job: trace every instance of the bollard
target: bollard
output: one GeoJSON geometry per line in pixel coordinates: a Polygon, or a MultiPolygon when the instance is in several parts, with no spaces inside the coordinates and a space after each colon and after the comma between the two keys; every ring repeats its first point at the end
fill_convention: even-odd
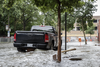
{"type": "Polygon", "coordinates": [[[81,47],[81,38],[79,38],[80,45],[81,47]]]}
{"type": "Polygon", "coordinates": [[[92,39],[89,40],[92,41],[92,39]]]}

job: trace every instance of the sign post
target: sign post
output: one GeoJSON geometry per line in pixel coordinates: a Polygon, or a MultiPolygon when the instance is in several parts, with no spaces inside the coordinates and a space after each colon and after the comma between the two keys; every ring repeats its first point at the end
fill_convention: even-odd
{"type": "MultiPolygon", "coordinates": [[[[67,50],[66,47],[66,34],[67,36],[66,31],[67,19],[66,21],[67,16],[67,12],[65,12],[65,50],[67,50]]],[[[65,53],[66,55],[66,52],[65,53]]]]}

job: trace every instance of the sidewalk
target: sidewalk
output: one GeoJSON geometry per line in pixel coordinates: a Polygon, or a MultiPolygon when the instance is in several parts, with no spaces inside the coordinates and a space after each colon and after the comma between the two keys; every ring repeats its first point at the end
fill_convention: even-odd
{"type": "Polygon", "coordinates": [[[74,48],[76,48],[76,50],[74,51],[67,52],[67,54],[62,54],[62,56],[61,67],[100,67],[100,46],[96,46],[94,45],[98,43],[92,42],[88,42],[88,43],[86,46],[83,41],[81,44],[81,47],[79,43],[80,42],[71,42],[69,43],[68,44],[69,49],[74,48]],[[68,59],[72,59],[70,58],[80,58],[83,60],[75,60],[73,61],[68,59]]]}

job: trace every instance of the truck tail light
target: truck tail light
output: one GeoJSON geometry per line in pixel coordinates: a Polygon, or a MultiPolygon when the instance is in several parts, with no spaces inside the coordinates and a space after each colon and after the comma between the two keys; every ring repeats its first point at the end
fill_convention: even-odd
{"type": "Polygon", "coordinates": [[[45,42],[49,42],[49,38],[48,34],[45,34],[45,42]]]}
{"type": "Polygon", "coordinates": [[[14,41],[16,41],[16,32],[14,35],[14,41]]]}

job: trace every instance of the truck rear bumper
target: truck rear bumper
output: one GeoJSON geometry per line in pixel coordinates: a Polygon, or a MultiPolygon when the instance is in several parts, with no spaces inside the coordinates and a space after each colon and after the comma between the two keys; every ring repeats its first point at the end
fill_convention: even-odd
{"type": "Polygon", "coordinates": [[[46,48],[47,46],[47,44],[41,44],[31,43],[31,47],[30,45],[29,47],[27,43],[13,43],[14,47],[27,48],[46,48]]]}

